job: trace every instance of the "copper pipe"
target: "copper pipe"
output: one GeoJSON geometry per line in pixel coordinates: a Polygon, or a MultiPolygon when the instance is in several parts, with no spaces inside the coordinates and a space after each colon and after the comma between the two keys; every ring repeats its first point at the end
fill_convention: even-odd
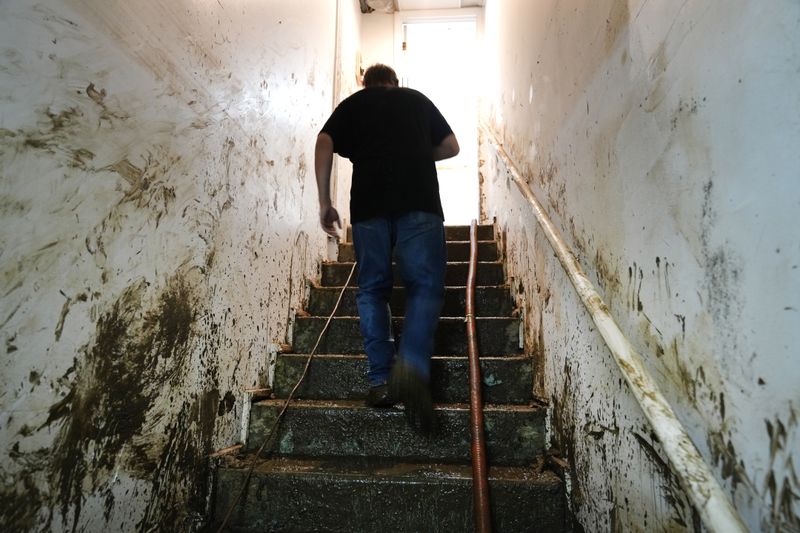
{"type": "Polygon", "coordinates": [[[470,228],[470,253],[466,295],[466,315],[469,361],[472,446],[473,496],[475,532],[486,533],[491,532],[491,511],[489,502],[488,471],[486,456],[481,389],[481,374],[479,357],[477,347],[475,318],[474,313],[474,293],[477,262],[477,221],[472,220],[470,228]]]}

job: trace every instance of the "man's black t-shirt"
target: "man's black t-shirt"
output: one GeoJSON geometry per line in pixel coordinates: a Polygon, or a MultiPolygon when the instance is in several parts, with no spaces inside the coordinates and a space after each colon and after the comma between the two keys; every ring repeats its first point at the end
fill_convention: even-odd
{"type": "Polygon", "coordinates": [[[413,89],[390,87],[370,87],[358,91],[340,103],[321,130],[332,137],[335,152],[353,161],[353,171],[350,206],[351,221],[355,223],[379,216],[394,215],[412,211],[424,211],[438,214],[443,217],[435,165],[432,151],[453,131],[434,104],[421,93],[413,89]]]}

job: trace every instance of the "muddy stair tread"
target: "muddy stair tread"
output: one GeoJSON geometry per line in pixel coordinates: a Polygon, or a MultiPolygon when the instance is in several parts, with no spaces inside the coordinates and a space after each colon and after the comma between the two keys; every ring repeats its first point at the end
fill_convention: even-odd
{"type": "MultiPolygon", "coordinates": [[[[445,225],[444,228],[446,241],[470,241],[470,225],[445,225]]],[[[476,224],[477,240],[495,240],[494,224],[476,224]]],[[[352,242],[352,226],[348,225],[345,235],[345,242],[352,242]]]]}
{"type": "MultiPolygon", "coordinates": [[[[448,261],[468,261],[470,253],[470,240],[464,241],[447,241],[446,246],[446,252],[448,261]]],[[[497,242],[493,240],[488,240],[484,241],[477,241],[477,260],[482,262],[489,261],[495,261],[499,259],[499,251],[497,242]]],[[[339,243],[339,250],[338,261],[347,262],[353,262],[355,259],[355,250],[352,242],[339,243]]]]}
{"type": "MultiPolygon", "coordinates": [[[[351,457],[391,457],[401,460],[433,459],[448,462],[469,462],[471,452],[470,411],[468,404],[447,403],[434,405],[434,416],[439,430],[431,437],[425,438],[409,427],[402,406],[378,409],[365,406],[361,400],[292,400],[278,427],[271,451],[283,456],[351,457]]],[[[546,409],[532,402],[524,405],[484,405],[484,420],[488,459],[492,465],[524,465],[545,451],[545,423],[546,409]]],[[[251,410],[247,449],[257,449],[266,438],[285,402],[282,398],[254,403],[251,410]]]]}
{"type": "MultiPolygon", "coordinates": [[[[472,473],[470,464],[457,465],[432,462],[406,462],[372,458],[329,459],[276,457],[256,460],[251,483],[229,524],[228,532],[270,531],[353,531],[353,523],[362,532],[409,531],[472,531],[472,473]]],[[[539,462],[522,467],[489,467],[490,501],[495,531],[534,531],[547,533],[563,531],[565,505],[561,480],[539,462]],[[538,506],[530,506],[531,501],[540,502],[538,506]]],[[[244,479],[253,456],[227,459],[220,469],[220,494],[215,503],[218,517],[223,515],[244,479]]]]}
{"type": "MultiPolygon", "coordinates": [[[[476,287],[474,296],[476,304],[476,316],[486,317],[495,316],[507,316],[514,312],[513,300],[508,285],[484,285],[476,287]]],[[[309,293],[309,302],[304,311],[313,316],[330,316],[342,291],[342,287],[326,287],[313,285],[309,293]]],[[[446,286],[443,307],[441,315],[447,317],[460,316],[465,316],[466,286],[446,286]]],[[[335,316],[354,316],[358,314],[356,299],[358,288],[349,286],[344,292],[335,316]]],[[[401,287],[395,287],[392,291],[390,301],[390,308],[393,315],[403,315],[405,308],[405,290],[401,287]]]]}
{"type": "MultiPolygon", "coordinates": [[[[298,389],[295,397],[303,399],[343,399],[364,400],[368,389],[366,381],[367,361],[365,355],[321,354],[312,358],[305,378],[298,389]]],[[[486,403],[497,403],[520,404],[529,402],[533,373],[530,356],[525,355],[481,356],[482,398],[486,403]]],[[[431,372],[432,394],[435,402],[467,402],[469,398],[468,358],[464,356],[436,356],[432,357],[431,372]]],[[[302,374],[308,359],[308,354],[280,354],[277,359],[274,392],[276,398],[286,398],[302,374]]]]}
{"type": "MultiPolygon", "coordinates": [[[[343,286],[353,267],[353,261],[348,262],[326,262],[322,263],[320,286],[343,286]]],[[[502,261],[496,260],[494,261],[479,261],[476,266],[476,283],[482,285],[499,285],[504,283],[504,267],[502,261]]],[[[465,261],[456,261],[448,260],[445,273],[445,284],[452,286],[465,284],[467,278],[469,263],[465,261]]],[[[395,286],[400,286],[402,282],[396,265],[394,265],[393,276],[395,286]]],[[[353,275],[351,286],[357,286],[357,275],[353,275]]],[[[354,271],[357,274],[358,268],[354,271]]]]}
{"type": "MultiPolygon", "coordinates": [[[[520,340],[520,318],[511,316],[485,317],[476,317],[476,325],[479,353],[483,355],[516,355],[521,353],[520,340]]],[[[360,335],[358,316],[332,318],[326,333],[320,342],[317,353],[333,353],[356,354],[364,352],[363,341],[360,335]]],[[[441,317],[434,339],[433,355],[437,355],[467,352],[467,337],[463,317],[441,317]]],[[[310,353],[329,317],[311,316],[297,316],[294,325],[294,339],[291,350],[297,353],[310,353]]],[[[392,320],[397,342],[402,335],[404,318],[395,316],[392,320]]]]}

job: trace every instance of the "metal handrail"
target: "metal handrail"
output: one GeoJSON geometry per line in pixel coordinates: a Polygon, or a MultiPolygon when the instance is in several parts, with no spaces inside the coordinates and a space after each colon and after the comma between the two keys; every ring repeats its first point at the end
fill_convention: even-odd
{"type": "Polygon", "coordinates": [[[587,310],[591,316],[668,457],[671,469],[696,508],[705,527],[712,532],[726,533],[747,532],[747,528],[708,465],[703,458],[645,366],[641,357],[632,346],[613,319],[608,308],[581,267],[575,255],[567,245],[545,211],[516,165],[506,152],[492,130],[483,124],[482,129],[500,156],[518,188],[531,205],[537,220],[587,310]]]}
{"type": "Polygon", "coordinates": [[[465,321],[467,325],[467,332],[469,363],[470,397],[471,418],[473,487],[474,531],[482,533],[491,533],[491,512],[489,500],[488,472],[484,430],[483,411],[481,392],[481,374],[480,363],[477,345],[474,298],[474,294],[477,265],[477,222],[473,219],[470,226],[470,247],[468,276],[467,280],[465,321]]]}

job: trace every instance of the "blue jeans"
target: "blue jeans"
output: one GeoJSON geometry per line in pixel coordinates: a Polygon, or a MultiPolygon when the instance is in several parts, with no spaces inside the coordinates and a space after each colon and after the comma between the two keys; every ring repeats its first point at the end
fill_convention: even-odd
{"type": "Polygon", "coordinates": [[[368,379],[371,386],[382,384],[388,380],[395,354],[395,343],[392,333],[389,303],[393,283],[392,266],[393,251],[406,292],[405,318],[398,355],[428,380],[430,375],[430,363],[436,330],[444,298],[444,277],[446,265],[446,255],[443,219],[437,215],[424,212],[411,212],[389,217],[379,217],[353,224],[353,238],[359,273],[357,301],[360,319],[360,327],[368,360],[368,379]]]}

